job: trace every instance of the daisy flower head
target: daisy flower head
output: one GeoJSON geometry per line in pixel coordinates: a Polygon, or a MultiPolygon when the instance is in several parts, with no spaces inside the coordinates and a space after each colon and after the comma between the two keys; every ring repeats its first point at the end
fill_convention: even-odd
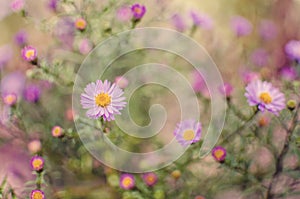
{"type": "Polygon", "coordinates": [[[132,5],[131,9],[133,16],[133,17],[135,20],[139,20],[143,17],[146,12],[146,7],[143,5],[139,4],[136,4],[132,5]]]}
{"type": "Polygon", "coordinates": [[[151,186],[150,187],[155,185],[157,183],[158,179],[157,175],[153,172],[148,172],[150,173],[146,173],[142,175],[143,180],[147,186],[151,186]]]}
{"type": "Polygon", "coordinates": [[[214,147],[212,151],[212,155],[215,160],[219,162],[223,162],[225,160],[226,156],[227,152],[226,154],[226,149],[220,146],[215,146],[217,147],[214,147]]]}
{"type": "Polygon", "coordinates": [[[9,93],[4,95],[3,94],[2,99],[4,103],[5,104],[9,106],[12,106],[16,104],[17,100],[17,95],[14,93],[9,93]]]}
{"type": "Polygon", "coordinates": [[[81,31],[85,29],[87,24],[86,20],[82,18],[77,18],[79,19],[76,19],[75,23],[75,27],[79,30],[81,30],[81,31]]]}
{"type": "Polygon", "coordinates": [[[135,187],[135,180],[133,175],[131,174],[122,174],[120,178],[120,187],[126,190],[129,190],[135,187]]]}
{"type": "Polygon", "coordinates": [[[60,126],[54,126],[51,131],[53,137],[59,138],[63,136],[64,135],[63,130],[60,126]]]}
{"type": "Polygon", "coordinates": [[[245,96],[247,97],[248,102],[250,106],[257,106],[258,110],[262,111],[266,110],[277,115],[278,115],[281,110],[285,108],[285,98],[283,93],[282,93],[270,83],[265,81],[263,82],[260,80],[250,82],[246,88],[246,92],[245,96]]]}
{"type": "Polygon", "coordinates": [[[183,146],[187,146],[193,143],[195,143],[199,141],[201,137],[202,127],[200,123],[194,120],[185,120],[177,124],[177,126],[174,132],[174,135],[177,141],[183,146]]]}
{"type": "Polygon", "coordinates": [[[32,190],[30,195],[30,199],[45,199],[45,195],[43,191],[39,190],[32,190]]]}
{"type": "Polygon", "coordinates": [[[22,55],[22,58],[26,61],[30,61],[28,62],[35,61],[37,57],[37,52],[36,48],[35,48],[31,46],[26,46],[22,49],[21,53],[22,55]]]}
{"type": "Polygon", "coordinates": [[[40,157],[42,156],[37,156],[37,155],[33,157],[32,156],[31,162],[31,166],[33,170],[39,172],[43,170],[44,166],[44,158],[40,157]]]}
{"type": "Polygon", "coordinates": [[[116,120],[115,119],[114,115],[121,115],[120,111],[126,106],[125,98],[123,95],[123,90],[118,87],[115,83],[113,84],[107,80],[103,82],[100,80],[96,80],[98,81],[88,84],[84,90],[85,92],[81,94],[81,104],[84,109],[88,109],[86,114],[89,118],[93,119],[97,119],[101,117],[106,121],[116,120]]]}

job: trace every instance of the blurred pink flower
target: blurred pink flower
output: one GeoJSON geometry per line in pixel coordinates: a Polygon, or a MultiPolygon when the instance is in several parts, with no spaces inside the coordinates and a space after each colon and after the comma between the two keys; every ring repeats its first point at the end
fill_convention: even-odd
{"type": "Polygon", "coordinates": [[[41,150],[42,149],[42,145],[40,140],[33,140],[29,142],[27,146],[30,153],[35,154],[41,150]]]}
{"type": "Polygon", "coordinates": [[[151,186],[150,187],[155,185],[156,184],[158,180],[158,176],[153,172],[148,172],[150,173],[146,173],[142,175],[142,178],[144,182],[147,186],[151,186]]]}
{"type": "Polygon", "coordinates": [[[247,35],[251,34],[253,26],[252,26],[251,22],[247,19],[241,16],[236,16],[231,19],[231,27],[235,34],[239,37],[243,36],[247,36],[247,35]]]}
{"type": "Polygon", "coordinates": [[[123,22],[130,21],[133,16],[131,9],[129,6],[123,6],[119,8],[118,9],[116,13],[116,19],[121,22],[123,22]]]}
{"type": "Polygon", "coordinates": [[[259,35],[260,35],[262,39],[266,40],[270,40],[275,38],[277,36],[278,32],[276,24],[273,21],[269,20],[263,20],[260,22],[259,29],[259,35]]]}
{"type": "Polygon", "coordinates": [[[71,49],[73,48],[74,37],[75,35],[74,28],[74,22],[71,18],[67,17],[64,17],[60,18],[56,25],[56,26],[54,29],[54,34],[62,44],[64,48],[71,49]]]}
{"type": "Polygon", "coordinates": [[[221,146],[217,146],[215,147],[214,147],[212,151],[212,155],[215,160],[219,162],[223,162],[225,159],[227,154],[226,149],[221,146]]]}
{"type": "Polygon", "coordinates": [[[12,93],[16,94],[18,98],[21,98],[23,94],[25,85],[25,77],[22,73],[18,72],[12,72],[14,73],[7,74],[1,81],[1,93],[4,94],[8,93],[12,93]]]}
{"type": "Polygon", "coordinates": [[[172,22],[172,23],[177,31],[182,32],[184,32],[185,31],[187,27],[185,22],[181,15],[177,14],[176,14],[171,18],[172,22]]]}
{"type": "Polygon", "coordinates": [[[13,53],[12,49],[10,45],[4,45],[0,47],[0,69],[4,66],[12,59],[13,53]]]}
{"type": "Polygon", "coordinates": [[[254,50],[251,55],[250,57],[251,61],[254,65],[262,67],[262,66],[266,66],[268,63],[269,56],[266,50],[261,48],[254,50]]]}
{"type": "Polygon", "coordinates": [[[120,187],[126,190],[129,190],[135,187],[135,180],[133,175],[131,174],[122,174],[120,178],[120,187]]]}
{"type": "Polygon", "coordinates": [[[200,93],[205,97],[208,98],[210,97],[209,91],[203,78],[200,73],[196,70],[194,72],[193,70],[192,77],[192,86],[195,92],[200,93]]]}
{"type": "Polygon", "coordinates": [[[219,89],[221,93],[222,94],[226,97],[230,97],[232,93],[233,89],[233,86],[229,83],[224,83],[224,85],[221,85],[219,88],[219,89]]]}
{"type": "Polygon", "coordinates": [[[243,71],[241,77],[242,75],[242,79],[245,84],[249,84],[251,82],[255,80],[257,80],[261,77],[260,76],[258,73],[250,71],[243,71]]]}
{"type": "Polygon", "coordinates": [[[32,84],[30,85],[29,85],[25,88],[24,93],[24,98],[26,101],[36,103],[40,99],[41,91],[39,86],[32,84]]]}
{"type": "Polygon", "coordinates": [[[206,30],[209,30],[213,28],[213,20],[207,15],[203,13],[198,13],[194,11],[191,11],[190,15],[191,15],[194,25],[195,25],[206,30]]]}
{"type": "Polygon", "coordinates": [[[25,46],[22,50],[21,52],[22,56],[22,57],[25,61],[29,61],[29,62],[33,61],[37,59],[37,52],[36,48],[35,48],[31,46],[25,46]]]}
{"type": "Polygon", "coordinates": [[[115,79],[115,83],[121,88],[123,89],[127,87],[129,82],[128,79],[124,78],[126,77],[121,76],[117,76],[115,79]]]}
{"type": "Polygon", "coordinates": [[[49,9],[55,12],[57,9],[58,4],[60,0],[48,0],[48,4],[47,5],[49,9]]]}
{"type": "Polygon", "coordinates": [[[79,44],[79,50],[81,54],[85,55],[89,53],[93,48],[93,45],[89,39],[85,38],[81,40],[79,44]]]}
{"type": "Polygon", "coordinates": [[[24,9],[25,4],[25,0],[13,0],[10,5],[12,11],[17,12],[18,12],[24,9]]]}
{"type": "Polygon", "coordinates": [[[29,181],[29,180],[33,180],[33,175],[32,175],[30,167],[28,163],[30,160],[30,158],[28,154],[23,151],[26,151],[18,146],[18,145],[7,144],[5,145],[0,147],[0,158],[1,162],[0,167],[0,182],[2,182],[5,176],[7,177],[7,181],[9,185],[11,185],[14,190],[15,190],[17,195],[21,198],[25,198],[25,196],[24,192],[26,188],[25,183],[29,181]]]}

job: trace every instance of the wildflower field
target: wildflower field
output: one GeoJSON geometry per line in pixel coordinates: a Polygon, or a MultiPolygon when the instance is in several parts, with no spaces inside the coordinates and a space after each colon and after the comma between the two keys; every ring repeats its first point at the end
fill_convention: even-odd
{"type": "Polygon", "coordinates": [[[0,0],[0,199],[282,199],[300,199],[300,192],[300,0],[205,0],[199,1],[163,0],[0,0]]]}

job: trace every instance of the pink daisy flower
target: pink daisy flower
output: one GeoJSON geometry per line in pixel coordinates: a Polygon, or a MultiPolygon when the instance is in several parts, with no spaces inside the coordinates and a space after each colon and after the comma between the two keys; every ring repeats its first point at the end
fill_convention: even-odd
{"type": "Polygon", "coordinates": [[[142,175],[143,180],[147,186],[153,186],[157,183],[158,179],[157,175],[153,172],[148,172],[150,173],[146,173],[142,175]]]}
{"type": "Polygon", "coordinates": [[[30,46],[25,46],[22,50],[21,52],[22,56],[25,61],[29,61],[30,62],[36,60],[37,56],[37,52],[35,48],[30,46]]]}
{"type": "Polygon", "coordinates": [[[178,142],[183,146],[187,146],[193,143],[195,143],[199,141],[201,137],[202,127],[200,123],[194,120],[186,120],[181,122],[177,125],[177,126],[174,132],[174,135],[178,142]]]}
{"type": "Polygon", "coordinates": [[[257,106],[260,111],[262,111],[266,110],[275,114],[276,115],[278,115],[281,110],[285,108],[285,99],[284,94],[280,92],[277,88],[273,87],[271,83],[263,81],[257,80],[252,82],[246,87],[246,92],[245,96],[247,97],[248,102],[250,106],[257,106]]]}
{"type": "Polygon", "coordinates": [[[137,4],[133,4],[135,5],[132,5],[131,9],[133,16],[134,19],[137,20],[141,19],[144,15],[146,12],[146,7],[143,5],[137,4]]]}
{"type": "Polygon", "coordinates": [[[215,146],[217,147],[214,147],[212,151],[212,155],[215,160],[219,162],[223,162],[225,160],[226,156],[227,152],[226,154],[226,149],[220,146],[215,146]]]}
{"type": "Polygon", "coordinates": [[[39,156],[35,155],[37,156],[32,157],[31,162],[31,166],[34,171],[41,172],[43,170],[44,166],[44,162],[45,162],[43,157],[39,156]]]}
{"type": "Polygon", "coordinates": [[[6,94],[2,96],[2,99],[4,103],[5,104],[9,106],[12,106],[16,104],[17,100],[17,95],[13,93],[8,93],[10,94],[6,94]]]}
{"type": "Polygon", "coordinates": [[[63,136],[64,134],[63,129],[59,126],[54,126],[51,131],[53,137],[59,138],[63,136]]]}
{"type": "Polygon", "coordinates": [[[103,83],[101,80],[97,80],[95,83],[93,82],[87,85],[84,91],[86,92],[81,94],[81,104],[84,109],[88,109],[86,114],[88,118],[97,119],[102,116],[105,121],[110,121],[115,119],[114,115],[118,114],[118,115],[122,114],[119,112],[126,106],[125,98],[123,95],[123,90],[118,87],[115,83],[111,85],[111,82],[105,80],[103,83]]]}
{"type": "Polygon", "coordinates": [[[30,199],[45,199],[45,195],[43,191],[39,190],[32,190],[30,195],[30,199]]]}
{"type": "Polygon", "coordinates": [[[120,187],[126,190],[129,190],[135,187],[135,180],[133,175],[131,174],[122,174],[120,178],[120,187]]]}

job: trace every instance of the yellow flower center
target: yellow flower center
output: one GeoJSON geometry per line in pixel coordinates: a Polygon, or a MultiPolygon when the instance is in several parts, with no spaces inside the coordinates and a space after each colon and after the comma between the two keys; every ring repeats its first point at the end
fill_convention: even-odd
{"type": "Polygon", "coordinates": [[[42,166],[43,162],[41,159],[35,159],[32,163],[32,164],[34,168],[38,169],[42,166]]]}
{"type": "Polygon", "coordinates": [[[187,141],[190,141],[194,139],[195,138],[195,134],[193,130],[186,130],[183,134],[183,139],[187,141]]]}
{"type": "Polygon", "coordinates": [[[34,192],[32,196],[32,199],[43,199],[43,194],[40,192],[34,192]]]}
{"type": "Polygon", "coordinates": [[[55,127],[53,131],[53,134],[57,136],[61,134],[61,128],[59,127],[55,127]]]}
{"type": "Polygon", "coordinates": [[[125,177],[122,182],[123,186],[125,187],[129,187],[132,183],[132,179],[129,177],[125,177]]]}
{"type": "Polygon", "coordinates": [[[86,25],[86,22],[82,19],[80,19],[76,21],[76,24],[75,24],[78,29],[84,29],[86,25]]]}
{"type": "Polygon", "coordinates": [[[217,159],[219,159],[224,155],[224,151],[222,150],[216,150],[214,154],[217,159]]]}
{"type": "Polygon", "coordinates": [[[95,102],[97,106],[105,107],[109,105],[111,102],[111,97],[106,93],[102,93],[98,94],[95,98],[95,102]]]}
{"type": "Polygon", "coordinates": [[[155,177],[151,175],[149,175],[146,177],[146,181],[150,184],[154,183],[155,181],[155,177]]]}
{"type": "Polygon", "coordinates": [[[136,14],[141,14],[142,13],[142,9],[138,7],[136,7],[135,6],[134,11],[136,14]]]}
{"type": "Polygon", "coordinates": [[[35,52],[35,51],[31,49],[32,50],[27,50],[25,54],[26,58],[30,58],[34,56],[35,52]]]}
{"type": "Polygon", "coordinates": [[[261,101],[265,103],[266,104],[268,104],[272,102],[272,99],[269,93],[265,92],[262,92],[259,97],[261,101]]]}

